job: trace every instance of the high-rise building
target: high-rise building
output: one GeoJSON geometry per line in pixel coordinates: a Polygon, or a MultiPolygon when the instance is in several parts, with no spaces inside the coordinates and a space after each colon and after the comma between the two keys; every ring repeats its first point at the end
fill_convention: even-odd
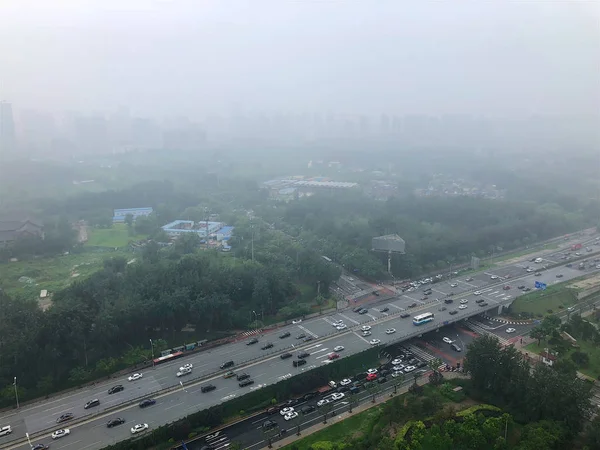
{"type": "Polygon", "coordinates": [[[15,132],[15,126],[13,117],[12,106],[10,103],[4,101],[0,101],[0,160],[15,152],[16,143],[15,132]]]}

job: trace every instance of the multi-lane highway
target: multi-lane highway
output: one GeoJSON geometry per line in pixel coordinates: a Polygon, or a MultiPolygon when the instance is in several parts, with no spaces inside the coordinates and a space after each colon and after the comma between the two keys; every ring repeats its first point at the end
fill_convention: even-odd
{"type": "MultiPolygon", "coordinates": [[[[555,252],[540,252],[536,255],[528,255],[516,262],[489,271],[472,274],[429,285],[369,307],[368,314],[357,314],[350,309],[290,325],[263,336],[258,336],[259,342],[249,346],[243,341],[220,347],[144,371],[142,380],[128,382],[126,376],[102,383],[35,404],[24,406],[16,412],[6,413],[0,416],[0,426],[11,425],[14,433],[7,437],[0,437],[0,448],[28,448],[28,444],[10,445],[11,441],[23,439],[26,432],[32,433],[51,428],[46,435],[32,443],[48,442],[51,430],[69,426],[68,422],[62,425],[56,425],[56,417],[69,411],[75,415],[73,422],[96,409],[96,414],[83,422],[72,424],[71,435],[55,442],[51,448],[98,449],[131,436],[130,427],[138,423],[147,423],[153,428],[185,416],[191,413],[276,382],[328,362],[327,356],[337,346],[344,346],[341,357],[369,348],[371,339],[380,339],[381,345],[407,339],[488,310],[493,311],[501,304],[506,304],[522,292],[515,288],[522,283],[533,288],[536,279],[549,285],[581,276],[582,271],[562,266],[541,272],[541,277],[525,271],[527,265],[537,268],[562,262],[565,248],[555,252]],[[223,379],[222,374],[209,375],[219,370],[219,364],[231,360],[236,363],[235,371],[249,373],[256,384],[241,389],[235,379],[223,379]],[[278,355],[285,349],[296,351],[299,347],[311,354],[306,365],[299,368],[291,367],[293,358],[282,360],[278,355]],[[136,404],[104,413],[104,410],[144,396],[156,398],[157,404],[141,410],[136,404]],[[435,321],[417,328],[412,323],[412,317],[423,312],[434,312],[435,321]],[[180,378],[176,377],[177,368],[184,363],[193,363],[193,374],[180,378]],[[106,422],[113,417],[123,417],[127,423],[111,429],[106,428],[106,422]],[[83,409],[84,403],[95,398],[100,399],[100,406],[87,410],[83,409]],[[108,388],[120,383],[126,388],[121,392],[109,395],[108,388]],[[200,386],[209,382],[217,388],[210,393],[201,393],[200,386]],[[332,322],[342,320],[349,328],[339,331],[333,327],[332,322]],[[363,325],[371,326],[371,336],[364,337],[360,330],[363,325]],[[312,343],[295,338],[302,334],[313,337],[312,343]],[[538,254],[543,259],[543,263],[535,264],[529,261],[538,254]],[[483,308],[474,303],[480,297],[489,304],[483,308]],[[272,342],[275,346],[268,350],[260,349],[265,342],[272,342]],[[454,292],[452,304],[443,304],[450,292],[454,292]],[[466,300],[467,308],[459,311],[460,300],[466,300]],[[426,300],[423,291],[428,287],[433,291],[426,300]],[[281,340],[278,336],[287,331],[292,335],[281,340]],[[401,319],[400,314],[408,310],[410,317],[401,319]],[[198,381],[193,380],[202,375],[211,378],[198,381]],[[386,329],[395,328],[394,334],[386,334],[386,329]],[[248,360],[249,367],[237,369],[248,360]],[[161,390],[175,388],[167,392],[160,395],[161,390]],[[507,290],[502,289],[506,285],[512,286],[507,290]]],[[[565,242],[563,246],[570,246],[572,242],[565,242]]]]}

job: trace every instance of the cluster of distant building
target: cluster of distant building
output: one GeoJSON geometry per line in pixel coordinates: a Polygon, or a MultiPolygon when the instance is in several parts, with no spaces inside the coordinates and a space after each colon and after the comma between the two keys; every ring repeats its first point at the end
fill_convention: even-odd
{"type": "Polygon", "coordinates": [[[289,177],[270,180],[263,183],[262,187],[268,190],[270,198],[287,201],[299,198],[299,197],[311,195],[318,191],[330,191],[349,190],[360,186],[354,182],[345,182],[333,181],[324,177],[314,177],[293,176],[289,177]]]}
{"type": "Polygon", "coordinates": [[[504,199],[506,195],[506,190],[500,189],[494,184],[485,185],[475,182],[462,179],[456,179],[439,174],[433,176],[426,188],[415,189],[415,195],[421,197],[473,197],[489,199],[504,199]]]}

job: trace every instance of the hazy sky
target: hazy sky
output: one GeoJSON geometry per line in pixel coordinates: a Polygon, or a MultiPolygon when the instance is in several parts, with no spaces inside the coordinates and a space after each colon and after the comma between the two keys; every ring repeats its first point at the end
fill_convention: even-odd
{"type": "Polygon", "coordinates": [[[588,113],[600,111],[600,19],[598,1],[495,1],[357,0],[353,1],[297,0],[170,0],[0,0],[0,96],[22,108],[108,110],[124,104],[139,114],[187,114],[193,117],[208,113],[246,110],[424,113],[466,113],[500,115],[526,115],[532,113],[588,113]]]}

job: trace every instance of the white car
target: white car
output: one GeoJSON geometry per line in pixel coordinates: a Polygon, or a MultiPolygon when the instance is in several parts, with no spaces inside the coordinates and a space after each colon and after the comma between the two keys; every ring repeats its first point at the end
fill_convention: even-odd
{"type": "Polygon", "coordinates": [[[369,343],[372,345],[377,345],[381,343],[382,342],[378,339],[372,339],[369,343]]]}
{"type": "Polygon", "coordinates": [[[491,275],[490,279],[491,278],[493,280],[495,280],[499,278],[497,275],[491,275]]]}
{"type": "Polygon", "coordinates": [[[343,320],[341,319],[337,320],[336,319],[333,323],[334,327],[336,325],[343,324],[343,320]]]}
{"type": "Polygon", "coordinates": [[[133,381],[141,379],[143,376],[143,374],[141,373],[134,373],[134,374],[128,377],[128,381],[133,381]]]}
{"type": "Polygon", "coordinates": [[[390,375],[394,378],[398,377],[403,375],[401,371],[396,371],[390,375]]]}
{"type": "Polygon", "coordinates": [[[344,379],[340,381],[340,385],[343,386],[344,386],[348,385],[352,383],[352,380],[348,379],[344,379]]]}
{"type": "Polygon", "coordinates": [[[6,436],[12,433],[12,429],[10,425],[6,425],[8,426],[0,427],[0,436],[6,436]]]}
{"type": "Polygon", "coordinates": [[[468,303],[468,299],[462,299],[461,301],[460,299],[460,304],[466,304],[468,303]]]}
{"type": "Polygon", "coordinates": [[[302,319],[296,319],[292,321],[292,324],[298,324],[302,322],[302,319]]]}
{"type": "Polygon", "coordinates": [[[443,343],[444,342],[448,344],[452,344],[453,342],[450,338],[446,337],[443,337],[442,341],[443,339],[443,343]]]}
{"type": "Polygon", "coordinates": [[[344,347],[342,346],[337,346],[333,348],[334,352],[339,352],[344,350],[344,347]]]}
{"type": "Polygon", "coordinates": [[[456,283],[452,283],[451,282],[450,287],[454,288],[458,287],[458,284],[456,283]]]}
{"type": "Polygon", "coordinates": [[[134,425],[131,429],[131,433],[134,434],[141,432],[142,432],[148,429],[148,424],[144,423],[142,424],[138,424],[134,425]]]}
{"type": "Polygon", "coordinates": [[[343,330],[347,328],[347,325],[342,323],[342,324],[337,325],[336,328],[339,331],[343,330]]]}
{"type": "Polygon", "coordinates": [[[467,308],[469,306],[466,304],[462,304],[459,306],[459,310],[460,309],[462,310],[467,308]]]}
{"type": "Polygon", "coordinates": [[[180,371],[190,370],[193,369],[193,364],[189,363],[180,367],[179,370],[180,371]]]}
{"type": "Polygon", "coordinates": [[[393,370],[396,371],[403,371],[405,367],[406,366],[402,364],[398,364],[398,365],[393,366],[393,370]]]}
{"type": "Polygon", "coordinates": [[[371,330],[371,326],[365,325],[366,326],[362,326],[361,329],[363,331],[369,331],[371,330]]]}
{"type": "Polygon", "coordinates": [[[372,333],[369,331],[364,331],[363,330],[362,335],[366,337],[366,336],[370,336],[372,333]]]}
{"type": "Polygon", "coordinates": [[[401,358],[397,358],[392,361],[392,365],[394,365],[394,366],[402,364],[403,360],[401,358]]]}
{"type": "Polygon", "coordinates": [[[392,334],[396,332],[397,331],[393,328],[389,328],[391,329],[388,329],[384,332],[389,335],[390,334],[392,334]]]}
{"type": "Polygon", "coordinates": [[[280,414],[283,416],[285,416],[294,412],[295,411],[293,407],[286,407],[280,410],[280,414]]]}
{"type": "Polygon", "coordinates": [[[506,331],[506,333],[512,333],[516,332],[516,329],[512,328],[507,328],[506,331]]]}
{"type": "Polygon", "coordinates": [[[320,400],[317,402],[317,406],[320,407],[325,405],[331,402],[331,400],[327,398],[320,400]]]}
{"type": "Polygon", "coordinates": [[[176,373],[177,378],[178,377],[181,377],[192,373],[192,369],[190,368],[181,368],[181,370],[176,373]]]}
{"type": "Polygon", "coordinates": [[[298,412],[294,411],[289,414],[286,414],[284,417],[285,420],[288,421],[293,419],[297,417],[298,417],[298,412]]]}
{"type": "Polygon", "coordinates": [[[530,273],[535,271],[531,268],[527,268],[526,271],[526,272],[530,273]]]}
{"type": "Polygon", "coordinates": [[[474,295],[481,295],[481,292],[480,291],[476,291],[475,290],[474,295]]]}
{"type": "Polygon", "coordinates": [[[407,373],[409,373],[415,370],[417,368],[414,366],[408,366],[404,368],[404,372],[407,373]]]}
{"type": "Polygon", "coordinates": [[[58,439],[67,436],[70,434],[70,430],[68,429],[61,429],[54,432],[53,432],[51,436],[53,440],[58,439]]]}
{"type": "Polygon", "coordinates": [[[344,393],[335,393],[331,395],[331,397],[333,401],[337,401],[345,397],[344,393]]]}
{"type": "Polygon", "coordinates": [[[378,370],[373,368],[369,369],[367,371],[368,374],[374,374],[378,373],[378,370]]]}

